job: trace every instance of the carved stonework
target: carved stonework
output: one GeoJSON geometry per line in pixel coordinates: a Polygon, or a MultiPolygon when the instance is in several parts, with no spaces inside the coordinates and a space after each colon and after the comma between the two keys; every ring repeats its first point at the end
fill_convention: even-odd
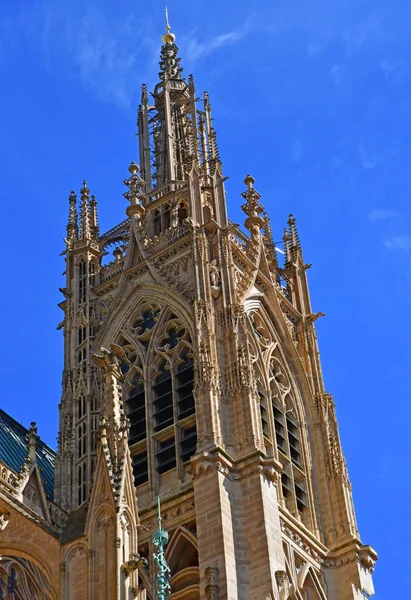
{"type": "Polygon", "coordinates": [[[218,567],[210,567],[205,568],[205,572],[206,584],[205,591],[207,600],[218,600],[219,598],[218,590],[219,586],[218,585],[219,571],[218,567]]]}
{"type": "Polygon", "coordinates": [[[4,510],[0,510],[0,531],[4,531],[8,525],[10,520],[10,514],[8,511],[4,510]]]}
{"type": "Polygon", "coordinates": [[[290,583],[287,573],[280,570],[275,572],[275,576],[279,594],[279,600],[288,600],[289,597],[290,583]]]}

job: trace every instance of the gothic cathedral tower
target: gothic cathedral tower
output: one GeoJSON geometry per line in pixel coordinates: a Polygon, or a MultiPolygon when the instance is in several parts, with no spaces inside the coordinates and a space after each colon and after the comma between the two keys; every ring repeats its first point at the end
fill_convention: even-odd
{"type": "Polygon", "coordinates": [[[290,216],[284,236],[285,262],[279,265],[268,219],[251,176],[246,176],[242,208],[246,216],[243,229],[228,220],[223,175],[209,97],[197,98],[193,77],[184,80],[174,36],[168,26],[161,51],[160,79],[150,100],[144,85],[138,115],[140,166],[132,162],[126,182],[127,218],[103,235],[99,233],[96,202],[84,181],[78,210],[75,193],[70,194],[66,260],[66,286],[63,291],[65,357],[56,481],[56,502],[70,513],[87,504],[92,487],[102,399],[105,383],[92,357],[100,351],[115,357],[121,368],[112,372],[129,420],[129,443],[138,502],[140,552],[149,562],[139,570],[149,599],[155,600],[151,534],[155,528],[157,497],[161,497],[164,525],[170,536],[166,554],[171,570],[172,600],[194,599],[233,600],[360,600],[373,594],[371,575],[376,558],[376,551],[360,542],[345,461],[340,443],[333,399],[324,387],[314,322],[319,315],[312,312],[307,280],[307,269],[294,218],[290,216]],[[109,247],[114,249],[114,261],[105,262],[109,247]]]}

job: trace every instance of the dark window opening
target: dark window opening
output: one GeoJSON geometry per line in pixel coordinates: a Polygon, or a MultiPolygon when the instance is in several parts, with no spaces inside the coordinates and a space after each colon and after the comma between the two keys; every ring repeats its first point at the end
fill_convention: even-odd
{"type": "Polygon", "coordinates": [[[133,444],[146,438],[146,417],[145,394],[144,386],[142,383],[138,383],[133,390],[127,401],[127,410],[130,423],[130,432],[129,443],[133,444]]]}
{"type": "Polygon", "coordinates": [[[291,478],[285,473],[284,472],[281,476],[282,487],[283,495],[286,498],[293,495],[292,483],[291,478]]]}
{"type": "Polygon", "coordinates": [[[182,224],[183,220],[187,218],[187,210],[185,206],[181,204],[178,209],[178,218],[179,224],[182,224]]]}
{"type": "Polygon", "coordinates": [[[158,442],[157,461],[157,469],[160,474],[164,473],[176,467],[175,441],[173,437],[163,442],[158,442]]]}
{"type": "Polygon", "coordinates": [[[134,482],[135,486],[141,485],[147,482],[149,478],[148,473],[148,461],[147,452],[145,452],[132,457],[132,465],[134,478],[134,482]]]}
{"type": "Polygon", "coordinates": [[[163,225],[164,230],[170,228],[170,219],[171,221],[170,215],[170,211],[169,207],[167,207],[163,215],[163,225]]]}
{"type": "Polygon", "coordinates": [[[154,213],[153,226],[154,224],[154,236],[156,236],[160,235],[161,231],[161,216],[159,212],[158,211],[154,213]]]}
{"type": "Polygon", "coordinates": [[[264,394],[260,391],[258,391],[259,396],[260,400],[260,411],[262,426],[263,433],[264,437],[268,438],[269,440],[270,436],[270,432],[269,417],[265,402],[265,398],[264,394]]]}
{"type": "Polygon", "coordinates": [[[285,428],[283,422],[283,414],[273,403],[273,408],[275,431],[276,439],[278,447],[283,453],[286,453],[286,439],[285,434],[286,436],[285,428]]]}
{"type": "Polygon", "coordinates": [[[167,371],[156,380],[153,388],[155,400],[154,401],[154,431],[159,431],[173,424],[173,419],[174,417],[173,412],[172,389],[171,375],[167,371]]]}
{"type": "Polygon", "coordinates": [[[196,429],[197,428],[193,427],[188,429],[183,429],[181,435],[181,440],[180,444],[181,450],[181,458],[183,463],[187,462],[191,457],[195,454],[197,445],[197,436],[196,429]]]}
{"type": "Polygon", "coordinates": [[[195,403],[193,394],[194,378],[194,368],[192,360],[187,360],[180,368],[176,375],[176,389],[178,401],[178,415],[179,419],[183,419],[195,413],[195,403]]]}

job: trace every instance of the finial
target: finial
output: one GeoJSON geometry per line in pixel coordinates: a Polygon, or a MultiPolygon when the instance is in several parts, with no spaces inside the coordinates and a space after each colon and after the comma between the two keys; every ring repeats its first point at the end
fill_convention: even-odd
{"type": "Polygon", "coordinates": [[[172,32],[171,34],[171,29],[169,23],[169,18],[168,9],[167,4],[165,8],[166,24],[166,29],[165,27],[166,33],[162,36],[162,40],[164,44],[170,43],[174,43],[175,41],[175,36],[172,32]]]}
{"type": "Polygon", "coordinates": [[[157,600],[166,600],[169,598],[171,591],[171,587],[169,582],[170,574],[170,569],[167,563],[164,553],[164,549],[168,542],[169,537],[167,531],[162,528],[160,497],[158,497],[158,528],[153,535],[153,543],[158,549],[158,553],[152,555],[157,565],[158,571],[156,578],[157,580],[157,600]]]}
{"type": "Polygon", "coordinates": [[[250,230],[255,227],[261,229],[264,225],[264,219],[260,215],[264,209],[259,201],[261,197],[259,193],[255,190],[254,185],[255,180],[249,173],[243,182],[247,185],[247,190],[241,194],[247,202],[241,207],[248,217],[245,222],[245,226],[250,230]]]}
{"type": "Polygon", "coordinates": [[[146,200],[146,196],[144,192],[145,184],[146,183],[139,175],[139,167],[133,160],[128,169],[131,175],[128,179],[124,180],[124,184],[130,189],[122,195],[132,203],[127,207],[126,212],[129,217],[135,216],[138,221],[145,212],[144,205],[146,200]]]}

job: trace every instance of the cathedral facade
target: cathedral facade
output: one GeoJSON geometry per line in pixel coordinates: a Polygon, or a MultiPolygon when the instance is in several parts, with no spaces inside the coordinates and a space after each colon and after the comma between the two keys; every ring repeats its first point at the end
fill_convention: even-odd
{"type": "Polygon", "coordinates": [[[373,596],[372,573],[377,556],[372,547],[362,544],[357,527],[350,483],[339,436],[334,401],[324,386],[315,328],[318,316],[311,307],[305,262],[295,219],[290,215],[284,235],[284,261],[280,265],[268,218],[252,176],[246,175],[243,195],[244,228],[230,222],[227,213],[223,171],[207,92],[198,100],[193,77],[183,78],[175,38],[167,26],[161,50],[159,82],[150,98],[144,85],[138,113],[139,165],[132,161],[125,184],[126,218],[104,234],[99,231],[97,204],[85,181],[79,195],[70,193],[65,256],[66,281],[60,306],[65,316],[59,326],[64,334],[64,368],[57,453],[40,441],[34,422],[28,430],[0,411],[0,599],[73,600],[166,600],[355,600],[373,596]],[[171,594],[160,596],[156,581],[155,542],[158,497],[169,540],[164,553],[170,569],[171,594]]]}

